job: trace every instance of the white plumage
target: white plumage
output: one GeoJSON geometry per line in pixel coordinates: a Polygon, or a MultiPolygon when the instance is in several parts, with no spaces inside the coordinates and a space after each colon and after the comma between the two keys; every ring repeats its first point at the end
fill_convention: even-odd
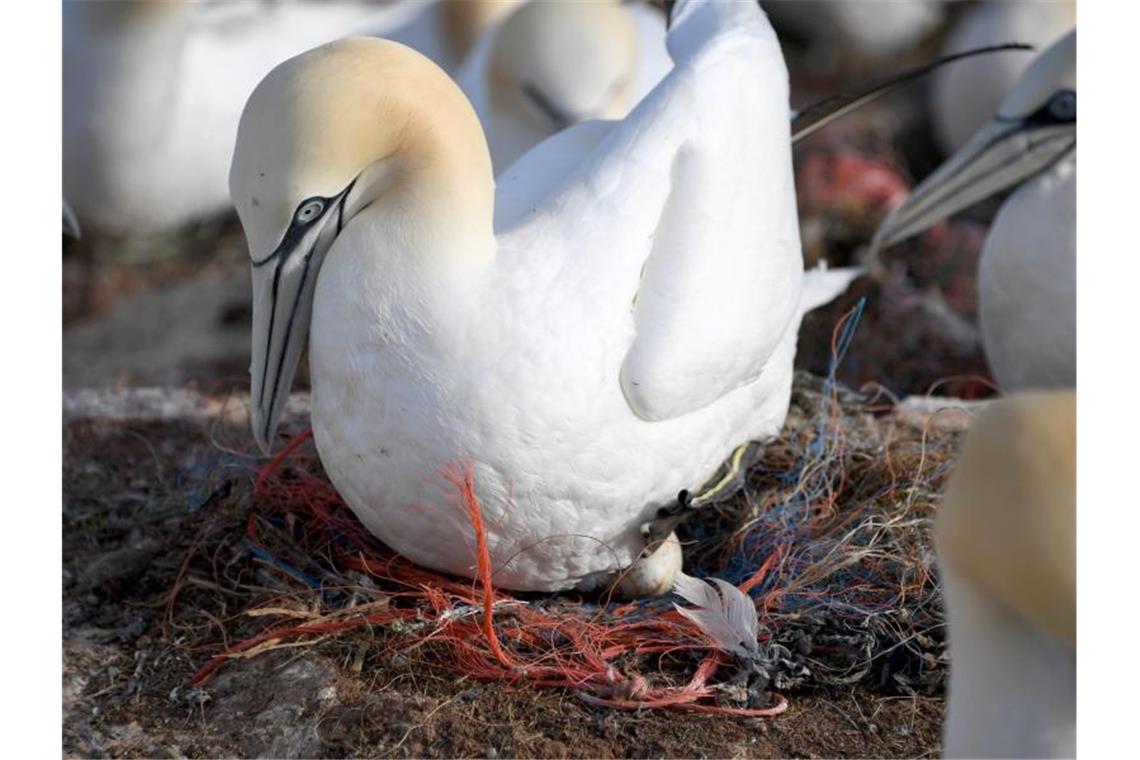
{"type": "Polygon", "coordinates": [[[514,589],[549,590],[597,585],[637,560],[646,544],[638,527],[685,488],[698,487],[741,441],[771,436],[782,424],[789,400],[796,335],[805,301],[789,138],[787,76],[777,39],[754,3],[678,3],[667,43],[676,68],[620,122],[584,122],[540,144],[507,170],[492,198],[491,171],[479,124],[454,85],[418,55],[379,41],[351,40],[322,48],[281,65],[257,88],[243,114],[230,184],[254,260],[254,433],[267,447],[304,342],[310,304],[314,435],[331,482],[369,529],[407,557],[433,568],[469,575],[473,567],[470,531],[439,472],[450,463],[472,462],[497,584],[514,589]]]}
{"type": "Polygon", "coordinates": [[[675,609],[708,634],[718,648],[746,660],[759,656],[758,634],[759,626],[755,606],[750,597],[735,586],[719,578],[714,578],[710,582],[697,579],[679,572],[674,581],[672,591],[694,606],[690,609],[674,604],[675,609]]]}
{"type": "Polygon", "coordinates": [[[622,119],[661,79],[673,66],[665,47],[665,16],[647,5],[622,3],[615,0],[595,0],[585,3],[571,3],[558,0],[532,0],[511,14],[502,24],[485,31],[456,75],[456,81],[471,101],[483,125],[497,175],[537,143],[563,129],[587,119],[622,119]]]}
{"type": "Polygon", "coordinates": [[[249,91],[274,65],[291,55],[346,34],[402,23],[417,8],[407,3],[395,6],[357,3],[268,3],[253,1],[219,3],[133,2],[64,2],[63,29],[63,190],[82,224],[90,230],[115,235],[144,235],[165,231],[227,207],[226,177],[236,124],[249,91]]]}
{"type": "Polygon", "coordinates": [[[764,0],[762,4],[779,28],[806,38],[812,46],[812,51],[816,56],[833,57],[838,53],[854,53],[857,57],[879,60],[905,53],[937,29],[945,14],[945,3],[941,0],[764,0]]]}
{"type": "Polygon", "coordinates": [[[990,228],[979,264],[979,323],[988,364],[1004,390],[1076,386],[1076,152],[1022,186],[1005,201],[990,228]]]}
{"type": "Polygon", "coordinates": [[[937,545],[945,595],[951,663],[944,744],[946,757],[1074,757],[1076,750],[1076,396],[1072,390],[1016,394],[992,403],[971,426],[936,520],[937,545]]]}

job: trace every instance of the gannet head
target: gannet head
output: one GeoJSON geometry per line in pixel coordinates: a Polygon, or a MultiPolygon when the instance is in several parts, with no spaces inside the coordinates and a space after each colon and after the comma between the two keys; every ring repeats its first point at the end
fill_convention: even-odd
{"type": "Polygon", "coordinates": [[[1076,555],[1076,395],[1070,390],[1019,394],[993,402],[971,426],[936,519],[936,545],[946,593],[951,666],[944,750],[948,757],[1072,757],[1075,751],[1076,555]]]}
{"type": "Polygon", "coordinates": [[[975,134],[967,144],[917,187],[906,200],[887,217],[877,231],[872,248],[886,247],[916,234],[933,224],[989,196],[1019,183],[1045,169],[1074,150],[1076,145],[1076,32],[1075,28],[1043,52],[1026,71],[1016,87],[1006,96],[993,119],[975,134]]]}
{"type": "Polygon", "coordinates": [[[457,64],[462,62],[474,46],[479,36],[489,28],[499,22],[523,0],[443,0],[440,4],[442,28],[452,61],[457,64]]]}
{"type": "Polygon", "coordinates": [[[637,45],[635,29],[627,12],[614,0],[598,2],[574,2],[535,0],[520,8],[504,21],[495,38],[488,75],[491,100],[541,135],[548,135],[584,119],[624,117],[631,106],[632,89],[636,78],[637,45]]]}
{"type": "Polygon", "coordinates": [[[1073,391],[1043,391],[1014,395],[992,403],[971,426],[937,518],[936,533],[940,561],[1036,627],[1075,647],[1076,634],[1076,545],[1075,541],[1076,465],[1076,400],[1073,391]]]}
{"type": "Polygon", "coordinates": [[[231,196],[246,235],[252,260],[253,320],[251,371],[251,417],[255,439],[267,453],[308,334],[316,280],[322,263],[337,235],[364,209],[375,204],[396,204],[412,217],[425,208],[444,208],[452,217],[469,212],[492,219],[493,185],[489,154],[475,112],[456,85],[431,61],[402,44],[374,38],[350,38],[325,45],[277,65],[254,90],[241,116],[229,178],[231,196]]]}

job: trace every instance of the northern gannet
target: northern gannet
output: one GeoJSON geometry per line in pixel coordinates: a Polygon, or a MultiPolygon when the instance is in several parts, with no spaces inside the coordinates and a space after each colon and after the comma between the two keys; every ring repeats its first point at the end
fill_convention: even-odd
{"type": "MultiPolygon", "coordinates": [[[[933,76],[929,93],[930,115],[935,136],[948,155],[964,146],[971,136],[993,116],[1005,96],[1017,83],[1034,58],[1031,53],[1022,53],[965,61],[956,66],[944,68],[933,76]]],[[[955,23],[943,46],[943,54],[950,54],[989,45],[1011,42],[1029,43],[1042,51],[1076,24],[1075,2],[1068,0],[1004,0],[977,3],[967,9],[955,23]]]]}
{"type": "MultiPolygon", "coordinates": [[[[757,4],[688,1],[676,4],[666,43],[675,67],[623,121],[583,121],[525,153],[496,185],[482,128],[470,103],[443,71],[413,50],[389,41],[356,37],[323,46],[276,66],[254,90],[241,118],[230,176],[231,194],[250,245],[254,296],[250,415],[258,444],[267,452],[308,337],[314,441],[331,481],[365,526],[403,555],[431,568],[468,576],[473,573],[472,535],[444,470],[470,466],[485,520],[496,585],[541,591],[598,586],[635,562],[647,547],[640,528],[663,505],[709,478],[740,442],[769,437],[780,428],[788,407],[797,330],[804,310],[830,299],[805,283],[793,184],[786,69],[776,36],[757,4]]],[[[642,590],[667,590],[681,560],[668,539],[642,590]]]]}
{"type": "Polygon", "coordinates": [[[1018,394],[995,402],[972,424],[937,517],[936,538],[949,626],[950,676],[943,749],[946,757],[1075,757],[1076,709],[1076,492],[1076,398],[1072,390],[1018,394]]]}
{"type": "Polygon", "coordinates": [[[414,41],[446,53],[449,44],[466,45],[462,29],[493,21],[511,3],[480,2],[448,3],[441,9],[418,2],[385,3],[335,2],[268,3],[258,0],[238,2],[65,2],[63,17],[63,190],[86,229],[117,236],[158,234],[229,206],[226,176],[237,123],[247,94],[276,63],[311,47],[352,33],[417,35],[414,41]],[[419,18],[429,11],[443,20],[432,26],[419,18]],[[456,28],[450,34],[438,27],[446,21],[456,28]]]}
{"type": "Polygon", "coordinates": [[[996,116],[973,137],[970,142],[918,186],[908,198],[885,219],[876,234],[872,252],[916,234],[932,224],[999,191],[1023,183],[1003,204],[989,231],[978,268],[979,317],[983,346],[993,374],[1004,390],[1052,387],[1076,387],[1075,321],[1076,194],[1076,33],[1074,29],[1038,56],[1000,106],[996,116]]]}
{"type": "Polygon", "coordinates": [[[413,48],[430,58],[453,76],[468,59],[486,33],[496,27],[526,0],[413,0],[423,8],[423,12],[416,14],[405,25],[375,35],[400,42],[413,48]]]}
{"type": "Polygon", "coordinates": [[[496,175],[544,138],[583,120],[623,118],[660,80],[673,66],[665,47],[665,16],[645,4],[626,4],[613,0],[568,3],[562,0],[532,0],[509,15],[501,25],[487,30],[455,78],[471,101],[483,124],[496,175]]]}
{"type": "Polygon", "coordinates": [[[853,53],[863,59],[880,60],[905,53],[937,29],[945,15],[945,3],[941,0],[814,0],[763,0],[761,4],[779,29],[791,32],[794,36],[806,38],[815,57],[834,59],[837,53],[853,53]]]}

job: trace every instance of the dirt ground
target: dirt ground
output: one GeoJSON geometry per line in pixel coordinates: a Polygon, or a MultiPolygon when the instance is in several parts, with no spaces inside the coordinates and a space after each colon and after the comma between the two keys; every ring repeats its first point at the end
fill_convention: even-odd
{"type": "MultiPolygon", "coordinates": [[[[405,757],[425,756],[724,757],[924,757],[938,754],[942,705],[940,697],[890,696],[852,687],[788,693],[788,712],[772,719],[746,719],[670,711],[619,712],[588,705],[568,690],[540,690],[503,683],[482,683],[421,666],[401,655],[365,656],[348,640],[310,648],[285,649],[229,663],[201,689],[189,686],[189,678],[218,648],[202,647],[195,632],[215,628],[213,639],[222,641],[229,622],[168,597],[191,543],[217,521],[240,520],[250,478],[221,465],[217,419],[235,418],[232,407],[186,392],[151,391],[122,395],[104,393],[70,394],[65,403],[64,456],[63,751],[67,757],[304,756],[405,757]]],[[[216,596],[224,590],[200,588],[195,591],[216,596]]]]}

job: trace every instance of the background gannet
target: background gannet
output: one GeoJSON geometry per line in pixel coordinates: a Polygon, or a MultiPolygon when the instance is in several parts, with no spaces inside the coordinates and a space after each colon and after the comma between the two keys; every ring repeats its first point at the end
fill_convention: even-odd
{"type": "Polygon", "coordinates": [[[665,47],[665,17],[645,4],[629,4],[613,0],[597,0],[593,2],[565,2],[561,0],[532,0],[513,12],[500,26],[488,30],[455,78],[481,118],[497,175],[536,143],[562,129],[584,120],[623,118],[673,66],[665,47]]]}
{"type": "Polygon", "coordinates": [[[1016,395],[993,403],[972,425],[937,517],[937,546],[949,623],[950,677],[943,752],[949,757],[1074,757],[1076,712],[1076,398],[1072,391],[1016,395]]]}
{"type": "Polygon", "coordinates": [[[63,17],[63,136],[64,192],[86,229],[118,236],[160,233],[228,207],[227,174],[234,133],[246,96],[273,65],[310,47],[352,33],[404,35],[450,61],[463,56],[471,36],[512,8],[513,3],[489,0],[431,5],[418,2],[385,3],[325,2],[268,3],[252,0],[221,3],[145,2],[65,2],[63,17]]]}
{"type": "MultiPolygon", "coordinates": [[[[961,148],[996,112],[1004,97],[1017,83],[1033,59],[1032,52],[965,61],[958,65],[944,68],[934,75],[929,93],[932,128],[943,150],[949,155],[961,148]]],[[[1031,0],[1004,0],[1000,2],[982,2],[971,5],[955,22],[943,45],[943,54],[949,54],[983,46],[1010,42],[1024,42],[1043,50],[1076,24],[1075,3],[1068,0],[1035,1],[1031,0]]]]}
{"type": "Polygon", "coordinates": [[[904,53],[935,31],[942,22],[945,15],[945,3],[940,0],[856,0],[764,0],[761,4],[781,32],[806,40],[813,52],[813,58],[834,61],[838,57],[853,57],[872,60],[880,60],[904,53]]]}
{"type": "Polygon", "coordinates": [[[377,33],[376,36],[392,39],[412,47],[430,58],[452,75],[462,66],[485,33],[494,28],[526,0],[440,0],[433,2],[418,1],[424,12],[415,15],[403,26],[377,33]]]}
{"type": "Polygon", "coordinates": [[[426,58],[394,42],[355,38],[325,45],[277,66],[254,90],[240,120],[230,179],[232,196],[250,245],[254,294],[251,388],[255,438],[268,451],[311,323],[312,422],[315,440],[329,478],[366,526],[402,554],[429,567],[469,576],[473,571],[471,534],[443,468],[471,465],[497,585],[545,591],[598,585],[635,561],[646,547],[639,527],[682,489],[700,485],[739,443],[776,433],[788,409],[796,333],[805,303],[791,159],[787,75],[777,38],[757,4],[689,2],[675,5],[667,46],[676,67],[622,122],[584,122],[554,136],[524,155],[495,187],[488,150],[476,114],[457,86],[426,58]]]}
{"type": "Polygon", "coordinates": [[[1076,386],[1075,307],[1076,207],[1076,33],[1075,29],[1042,52],[1003,101],[995,117],[976,134],[966,146],[918,186],[908,198],[885,219],[878,230],[872,250],[898,242],[998,191],[1024,182],[1003,205],[989,231],[978,268],[979,319],[985,353],[995,378],[1005,390],[1076,386]]]}

